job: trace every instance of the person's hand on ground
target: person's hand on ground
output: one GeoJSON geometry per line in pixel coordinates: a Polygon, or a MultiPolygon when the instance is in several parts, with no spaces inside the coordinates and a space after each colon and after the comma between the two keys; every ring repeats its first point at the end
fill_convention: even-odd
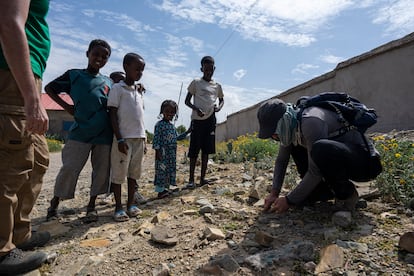
{"type": "Polygon", "coordinates": [[[275,200],[271,207],[271,211],[274,212],[278,213],[282,213],[286,212],[289,208],[290,207],[286,198],[287,197],[280,197],[275,200]]]}
{"type": "Polygon", "coordinates": [[[265,198],[264,209],[265,212],[269,211],[272,205],[278,197],[278,194],[272,191],[269,195],[265,198]]]}

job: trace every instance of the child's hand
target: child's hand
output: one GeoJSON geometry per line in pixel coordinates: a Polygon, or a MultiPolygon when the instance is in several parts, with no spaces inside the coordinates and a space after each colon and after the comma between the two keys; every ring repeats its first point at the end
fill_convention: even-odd
{"type": "Polygon", "coordinates": [[[122,153],[127,154],[128,150],[129,149],[127,144],[123,141],[121,142],[119,142],[118,145],[118,150],[122,153]]]}
{"type": "Polygon", "coordinates": [[[199,108],[196,109],[198,116],[202,117],[206,114],[199,108]]]}

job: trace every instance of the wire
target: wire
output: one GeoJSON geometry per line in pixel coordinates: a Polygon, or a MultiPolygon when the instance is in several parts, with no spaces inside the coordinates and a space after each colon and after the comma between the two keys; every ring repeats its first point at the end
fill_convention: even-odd
{"type": "Polygon", "coordinates": [[[237,28],[248,15],[253,8],[259,1],[260,0],[256,0],[256,1],[252,3],[248,10],[245,14],[239,21],[235,26],[233,29],[224,41],[220,46],[216,52],[213,56],[216,57],[218,54],[227,43],[236,31],[237,28]]]}

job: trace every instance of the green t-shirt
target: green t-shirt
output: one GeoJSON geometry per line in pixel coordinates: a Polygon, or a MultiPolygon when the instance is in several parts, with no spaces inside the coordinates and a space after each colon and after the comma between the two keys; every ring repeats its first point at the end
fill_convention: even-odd
{"type": "MultiPolygon", "coordinates": [[[[46,67],[46,62],[49,56],[50,50],[50,42],[49,29],[48,25],[46,21],[46,16],[48,12],[49,6],[49,0],[31,0],[29,10],[28,16],[25,27],[26,35],[28,40],[32,70],[35,75],[42,78],[44,72],[46,67]]],[[[0,46],[0,68],[4,69],[8,69],[8,66],[3,53],[3,52],[0,46]]]]}
{"type": "Polygon", "coordinates": [[[107,107],[108,94],[111,87],[111,80],[107,77],[100,74],[94,75],[90,74],[86,69],[70,69],[62,75],[49,83],[46,87],[50,87],[57,94],[64,92],[69,94],[74,104],[74,117],[75,121],[71,127],[69,132],[68,139],[91,144],[112,144],[113,134],[107,107]]]}

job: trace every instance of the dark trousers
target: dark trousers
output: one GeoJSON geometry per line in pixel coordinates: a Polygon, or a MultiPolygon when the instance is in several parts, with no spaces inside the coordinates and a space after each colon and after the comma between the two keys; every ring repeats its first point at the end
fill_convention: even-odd
{"type": "MultiPolygon", "coordinates": [[[[352,195],[355,190],[355,185],[349,180],[360,181],[365,181],[369,178],[368,174],[369,168],[369,154],[362,146],[358,145],[344,143],[326,139],[322,139],[315,142],[311,150],[311,157],[321,172],[323,179],[307,198],[306,202],[311,204],[317,201],[325,201],[334,198],[341,199],[345,199],[352,195]]],[[[292,148],[291,155],[297,167],[298,172],[301,178],[303,178],[308,169],[308,159],[307,150],[303,147],[297,146],[292,148]]]]}

